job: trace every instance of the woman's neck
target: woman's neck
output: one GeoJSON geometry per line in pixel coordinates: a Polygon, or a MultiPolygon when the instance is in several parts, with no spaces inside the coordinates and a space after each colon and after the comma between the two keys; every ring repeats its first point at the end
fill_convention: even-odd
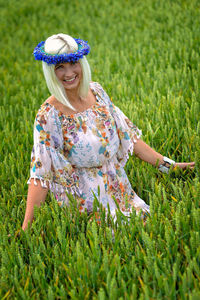
{"type": "Polygon", "coordinates": [[[81,101],[81,98],[79,94],[79,90],[78,89],[76,90],[70,90],[66,91],[67,97],[72,105],[74,104],[72,103],[77,103],[81,101]]]}

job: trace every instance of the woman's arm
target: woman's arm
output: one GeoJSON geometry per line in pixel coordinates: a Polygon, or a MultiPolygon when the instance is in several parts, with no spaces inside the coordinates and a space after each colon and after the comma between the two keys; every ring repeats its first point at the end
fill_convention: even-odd
{"type": "MultiPolygon", "coordinates": [[[[153,150],[153,149],[140,139],[138,139],[134,146],[134,151],[137,157],[138,157],[142,160],[147,162],[153,165],[154,166],[158,166],[164,163],[163,158],[163,156],[159,153],[153,150]]],[[[188,167],[192,169],[193,167],[194,169],[195,163],[193,162],[187,163],[183,162],[185,163],[176,163],[175,162],[174,167],[178,166],[177,167],[184,169],[188,167]]]]}
{"type": "Polygon", "coordinates": [[[32,224],[32,223],[34,216],[34,206],[38,206],[38,207],[42,204],[40,203],[44,203],[48,192],[48,188],[46,188],[42,187],[40,181],[36,179],[37,183],[37,185],[34,184],[34,180],[32,179],[31,178],[31,183],[29,184],[27,200],[26,209],[24,220],[22,227],[23,230],[26,230],[28,226],[28,223],[32,224]]]}

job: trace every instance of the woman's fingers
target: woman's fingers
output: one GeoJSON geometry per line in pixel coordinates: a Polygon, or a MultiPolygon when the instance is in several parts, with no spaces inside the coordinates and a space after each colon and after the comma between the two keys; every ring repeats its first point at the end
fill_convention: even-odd
{"type": "Polygon", "coordinates": [[[11,234],[13,235],[9,234],[8,233],[8,238],[12,238],[11,237],[15,238],[20,236],[20,229],[19,229],[13,234],[15,235],[11,234]]]}
{"type": "Polygon", "coordinates": [[[190,162],[188,163],[184,162],[182,163],[175,163],[174,166],[175,168],[178,167],[182,169],[187,169],[185,168],[193,169],[195,166],[195,162],[190,162]]]}

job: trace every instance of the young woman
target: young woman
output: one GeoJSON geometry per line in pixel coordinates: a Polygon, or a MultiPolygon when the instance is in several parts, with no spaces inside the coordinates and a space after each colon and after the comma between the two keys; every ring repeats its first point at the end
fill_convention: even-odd
{"type": "Polygon", "coordinates": [[[45,79],[51,95],[41,106],[36,117],[34,127],[34,145],[31,157],[31,173],[29,183],[26,212],[22,228],[24,230],[28,227],[28,222],[32,223],[35,205],[40,206],[45,200],[48,190],[54,195],[60,206],[68,205],[68,193],[72,193],[77,202],[80,212],[87,210],[88,214],[92,211],[94,194],[98,196],[99,200],[106,209],[109,203],[111,214],[115,217],[117,207],[113,197],[115,198],[121,211],[125,216],[129,216],[133,208],[138,214],[141,210],[143,216],[150,212],[149,206],[133,191],[124,169],[129,154],[134,153],[141,159],[157,167],[163,172],[168,172],[171,165],[183,168],[194,168],[194,163],[176,163],[168,158],[163,156],[155,151],[140,139],[141,132],[123,113],[119,108],[115,106],[99,83],[92,82],[90,69],[86,56],[89,52],[89,45],[85,41],[73,38],[64,34],[58,34],[50,37],[44,42],[39,43],[34,52],[35,58],[42,61],[45,79]]]}

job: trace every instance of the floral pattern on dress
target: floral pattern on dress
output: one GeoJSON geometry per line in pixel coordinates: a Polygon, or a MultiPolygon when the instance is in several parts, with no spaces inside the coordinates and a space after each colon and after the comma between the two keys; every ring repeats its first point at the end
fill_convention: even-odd
{"type": "Polygon", "coordinates": [[[32,177],[37,185],[36,179],[39,179],[43,187],[47,187],[47,181],[52,195],[56,198],[60,206],[69,205],[69,200],[67,194],[72,193],[77,200],[77,203],[81,212],[86,209],[89,214],[92,210],[95,195],[105,208],[109,205],[111,213],[115,217],[117,205],[125,216],[129,216],[132,210],[135,209],[137,214],[141,209],[144,214],[149,211],[149,206],[141,199],[137,195],[133,190],[124,169],[124,166],[130,154],[132,154],[134,149],[134,145],[141,136],[141,131],[125,116],[121,110],[112,103],[109,97],[99,83],[91,82],[90,87],[96,97],[96,103],[91,107],[83,112],[67,116],[47,102],[42,105],[37,113],[34,125],[34,144],[31,156],[31,166],[29,184],[32,177]],[[116,202],[112,199],[115,198],[116,202]]]}

